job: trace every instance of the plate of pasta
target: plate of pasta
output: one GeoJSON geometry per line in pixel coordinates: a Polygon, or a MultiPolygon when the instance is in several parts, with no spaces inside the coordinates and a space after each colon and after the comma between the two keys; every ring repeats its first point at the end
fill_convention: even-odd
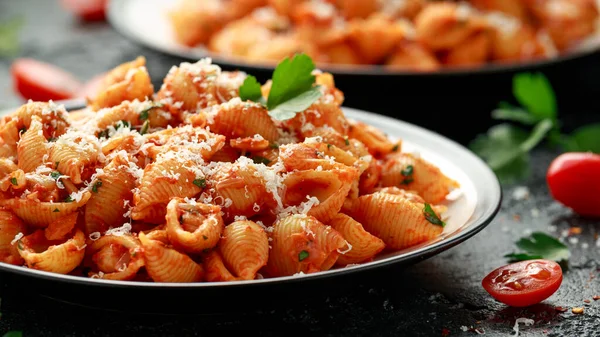
{"type": "Polygon", "coordinates": [[[96,95],[78,104],[55,102],[29,102],[2,115],[0,125],[0,270],[48,279],[96,285],[205,287],[293,281],[338,275],[392,264],[418,261],[460,243],[484,228],[494,217],[500,205],[501,190],[495,175],[476,155],[452,141],[420,127],[383,116],[343,107],[344,94],[336,88],[333,75],[316,69],[310,58],[301,53],[278,64],[272,79],[261,85],[251,74],[224,71],[209,58],[173,66],[156,91],[141,56],[108,72],[96,95]]]}
{"type": "Polygon", "coordinates": [[[210,57],[220,64],[238,68],[272,70],[279,60],[299,52],[309,54],[322,69],[337,74],[404,74],[485,72],[534,67],[578,58],[596,51],[600,45],[598,35],[599,12],[597,0],[471,0],[467,1],[391,0],[327,0],[293,1],[269,0],[116,0],[109,3],[108,18],[117,31],[129,38],[153,49],[190,60],[210,57]]]}

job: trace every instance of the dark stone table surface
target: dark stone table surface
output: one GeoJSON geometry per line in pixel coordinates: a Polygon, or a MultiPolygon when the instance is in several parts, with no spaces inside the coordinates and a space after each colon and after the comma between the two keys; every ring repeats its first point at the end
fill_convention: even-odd
{"type": "MultiPolygon", "coordinates": [[[[194,315],[146,315],[129,312],[118,313],[69,305],[38,296],[37,288],[25,286],[8,275],[0,274],[0,289],[1,305],[0,334],[12,330],[22,331],[27,336],[169,336],[230,335],[240,331],[251,335],[284,336],[472,336],[484,333],[488,336],[514,336],[513,326],[517,317],[533,318],[536,324],[527,327],[521,326],[521,336],[600,336],[600,301],[583,302],[600,293],[599,275],[600,243],[597,238],[600,227],[598,222],[582,219],[552,200],[545,184],[545,172],[550,162],[558,153],[542,148],[535,151],[532,156],[533,170],[531,177],[517,185],[503,185],[504,197],[500,213],[488,227],[471,239],[441,254],[412,266],[386,268],[358,282],[342,293],[322,294],[308,301],[294,301],[271,308],[232,314],[194,315]],[[570,267],[559,290],[542,304],[526,309],[509,308],[491,298],[480,285],[481,279],[492,270],[506,263],[503,255],[512,252],[515,240],[533,231],[543,231],[561,238],[571,249],[570,267]],[[586,307],[583,315],[556,312],[555,307],[586,307]],[[515,200],[513,192],[520,187],[527,187],[531,193],[526,200],[515,200]],[[581,227],[581,234],[568,234],[571,227],[581,227]]],[[[24,15],[27,21],[21,36],[20,56],[32,57],[59,65],[85,79],[141,54],[147,57],[149,71],[155,80],[162,78],[174,60],[131,43],[115,32],[106,24],[78,24],[52,0],[0,1],[0,23],[16,15],[24,15]]],[[[0,58],[0,109],[22,103],[12,92],[9,71],[11,58],[0,58]]],[[[469,126],[470,132],[482,132],[482,127],[469,126]]],[[[122,298],[123,310],[127,310],[127,298],[122,298]]],[[[599,119],[587,115],[576,120],[599,119]]],[[[210,306],[210,303],[194,303],[199,306],[210,306]]],[[[304,291],[300,285],[299,298],[304,291]]]]}

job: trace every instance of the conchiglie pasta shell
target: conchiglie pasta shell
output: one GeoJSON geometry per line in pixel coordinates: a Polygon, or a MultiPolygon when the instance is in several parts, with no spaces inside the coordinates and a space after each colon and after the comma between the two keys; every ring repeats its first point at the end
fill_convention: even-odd
{"type": "Polygon", "coordinates": [[[137,100],[133,103],[129,101],[124,101],[118,105],[100,110],[97,113],[95,118],[97,123],[97,128],[100,130],[105,130],[110,126],[114,126],[117,122],[124,121],[129,122],[132,126],[141,124],[139,117],[139,113],[134,109],[133,104],[139,104],[141,103],[137,100]]]}
{"type": "Polygon", "coordinates": [[[307,200],[307,196],[313,196],[319,199],[319,204],[313,206],[308,213],[320,221],[326,223],[332,219],[340,210],[350,190],[352,181],[357,179],[358,174],[355,168],[346,167],[346,169],[339,169],[328,171],[320,171],[312,170],[291,172],[286,177],[284,181],[285,193],[283,200],[285,206],[297,205],[307,200]]]}
{"type": "Polygon", "coordinates": [[[44,232],[47,240],[61,240],[72,231],[76,224],[77,220],[79,214],[75,212],[72,213],[58,219],[50,224],[46,227],[44,232]]]}
{"type": "Polygon", "coordinates": [[[284,122],[288,126],[296,130],[302,131],[310,128],[305,128],[308,123],[315,127],[322,127],[326,125],[332,128],[342,135],[346,135],[348,131],[348,123],[339,105],[334,100],[333,96],[324,95],[303,112],[299,113],[293,118],[284,122]]]}
{"type": "Polygon", "coordinates": [[[434,204],[442,202],[452,189],[460,187],[458,183],[444,175],[439,168],[424,160],[416,157],[408,153],[400,153],[387,159],[382,168],[381,179],[382,186],[387,187],[396,186],[417,192],[426,202],[434,204]],[[408,166],[412,166],[412,181],[406,179],[410,177],[402,176],[402,170],[405,170],[408,166]]]}
{"type": "Polygon", "coordinates": [[[166,204],[174,197],[192,197],[200,192],[202,189],[193,183],[196,178],[196,174],[188,168],[194,166],[194,162],[184,162],[177,160],[177,158],[160,160],[145,167],[139,192],[134,195],[134,207],[132,211],[132,219],[137,220],[142,220],[147,218],[145,209],[156,204],[166,204]],[[164,174],[169,172],[170,176],[164,174]],[[177,175],[177,178],[172,177],[177,175]]]}
{"type": "Polygon", "coordinates": [[[141,247],[140,241],[132,235],[128,234],[123,236],[106,235],[95,241],[88,247],[87,253],[92,256],[99,268],[103,273],[101,278],[113,280],[131,280],[136,276],[139,269],[144,266],[144,259],[141,247]],[[114,248],[115,246],[124,248],[116,251],[127,256],[114,256],[114,248]],[[110,266],[104,270],[100,266],[106,263],[110,266]],[[120,268],[119,263],[125,263],[125,268],[120,268]],[[102,263],[98,263],[100,259],[109,260],[102,263]]]}
{"type": "Polygon", "coordinates": [[[21,219],[28,225],[35,227],[42,228],[46,227],[51,223],[62,217],[78,210],[78,208],[84,206],[90,198],[92,194],[88,191],[85,191],[82,195],[80,201],[52,203],[48,202],[43,202],[27,199],[14,199],[1,200],[0,205],[10,209],[21,219]]]}
{"type": "Polygon", "coordinates": [[[155,282],[175,282],[179,283],[198,282],[202,280],[204,273],[202,266],[193,261],[190,257],[171,248],[166,247],[165,244],[159,241],[148,239],[144,233],[139,233],[139,239],[142,245],[146,271],[155,282]]]}
{"type": "Polygon", "coordinates": [[[348,251],[340,255],[336,263],[341,266],[363,262],[373,257],[385,248],[385,243],[380,239],[364,230],[363,226],[358,222],[346,215],[340,213],[333,218],[329,223],[329,225],[341,234],[347,242],[351,245],[348,251]]]}
{"type": "Polygon", "coordinates": [[[124,78],[117,82],[110,84],[109,86],[97,93],[96,97],[92,103],[92,109],[97,110],[104,108],[116,106],[120,104],[124,101],[132,101],[136,99],[142,101],[153,95],[154,90],[151,79],[145,66],[138,66],[140,67],[130,69],[124,78]]]}
{"type": "Polygon", "coordinates": [[[224,223],[221,214],[221,209],[219,206],[198,203],[194,205],[185,203],[183,199],[179,198],[173,198],[167,206],[166,225],[166,230],[169,240],[175,248],[190,253],[199,253],[206,249],[210,249],[217,245],[224,227],[224,223]],[[193,231],[186,230],[183,226],[193,229],[193,231]],[[179,222],[183,219],[183,224],[179,222]]]}
{"type": "Polygon", "coordinates": [[[22,239],[20,243],[24,249],[19,249],[19,253],[26,263],[29,268],[62,274],[67,274],[77,267],[83,260],[85,253],[85,237],[82,231],[76,230],[74,236],[63,243],[55,241],[46,241],[43,230],[39,230],[22,239]],[[41,242],[51,245],[46,250],[40,253],[36,253],[31,247],[41,242]]]}
{"type": "Polygon", "coordinates": [[[390,194],[377,192],[373,194],[362,196],[354,200],[344,207],[344,212],[362,224],[365,229],[373,235],[383,240],[388,248],[396,250],[407,248],[432,239],[441,234],[443,230],[442,226],[432,224],[424,216],[423,208],[399,195],[390,194]]]}
{"type": "Polygon", "coordinates": [[[226,213],[226,218],[230,219],[237,215],[250,217],[261,211],[263,206],[269,195],[266,190],[265,183],[262,178],[254,175],[255,169],[248,167],[239,167],[239,170],[232,170],[227,174],[218,177],[215,187],[217,196],[223,197],[223,200],[231,199],[231,206],[222,208],[226,213]]]}
{"type": "Polygon", "coordinates": [[[239,98],[235,98],[228,102],[213,106],[207,112],[210,116],[208,119],[208,125],[211,131],[225,136],[228,138],[238,138],[251,137],[258,133],[268,141],[274,141],[278,139],[279,135],[278,131],[273,121],[265,108],[256,103],[250,102],[242,102],[239,98]]]}
{"type": "Polygon", "coordinates": [[[206,272],[205,277],[206,282],[215,282],[232,281],[236,280],[236,277],[232,275],[225,265],[223,259],[218,251],[212,251],[204,256],[203,263],[206,272]]]}
{"type": "Polygon", "coordinates": [[[342,235],[329,226],[324,225],[312,216],[299,214],[285,217],[274,224],[274,231],[270,234],[272,238],[270,255],[265,270],[270,277],[293,275],[300,272],[311,273],[330,269],[335,263],[341,251],[347,248],[347,244],[342,235]]]}
{"type": "Polygon", "coordinates": [[[0,126],[0,157],[12,157],[17,155],[17,143],[19,140],[19,130],[17,124],[17,119],[13,118],[5,124],[0,126]]]}
{"type": "Polygon", "coordinates": [[[56,138],[63,134],[70,125],[69,120],[69,116],[63,105],[59,105],[48,102],[32,102],[30,101],[19,108],[14,114],[17,118],[19,128],[29,129],[31,126],[31,121],[36,118],[39,118],[43,126],[43,133],[46,138],[56,138]]]}
{"type": "Polygon", "coordinates": [[[249,280],[254,279],[259,269],[263,267],[267,263],[269,254],[269,244],[267,235],[263,228],[252,221],[236,221],[227,226],[219,243],[220,252],[229,270],[238,277],[245,280],[249,280]]]}
{"type": "Polygon", "coordinates": [[[369,153],[377,159],[394,151],[400,151],[400,144],[391,142],[383,132],[374,127],[364,123],[356,121],[351,121],[348,134],[350,138],[354,138],[364,144],[368,149],[369,153]]]}
{"type": "Polygon", "coordinates": [[[132,190],[135,186],[136,179],[128,169],[128,164],[122,156],[117,156],[112,162],[103,169],[104,173],[97,176],[98,181],[102,182],[101,186],[97,188],[97,192],[92,194],[91,198],[85,207],[85,225],[87,234],[94,232],[98,232],[103,233],[111,227],[119,227],[124,221],[123,215],[127,210],[124,201],[128,200],[131,201],[133,197],[132,190]]]}
{"type": "Polygon", "coordinates": [[[76,184],[80,184],[86,179],[85,175],[91,176],[91,165],[97,162],[99,153],[101,153],[101,149],[96,138],[88,134],[72,135],[68,133],[59,138],[55,143],[50,152],[50,163],[58,163],[57,170],[61,173],[69,176],[71,181],[76,184]],[[83,171],[88,168],[88,172],[83,171]]]}
{"type": "Polygon", "coordinates": [[[23,134],[17,147],[18,163],[18,167],[25,172],[30,172],[35,171],[37,167],[43,164],[43,157],[47,154],[48,150],[46,146],[47,141],[43,134],[43,129],[40,117],[34,116],[31,122],[30,128],[23,134]]]}
{"type": "Polygon", "coordinates": [[[0,262],[18,265],[22,264],[23,260],[19,254],[16,243],[12,245],[12,242],[18,233],[26,233],[26,228],[24,223],[12,212],[6,209],[0,208],[0,262]]]}

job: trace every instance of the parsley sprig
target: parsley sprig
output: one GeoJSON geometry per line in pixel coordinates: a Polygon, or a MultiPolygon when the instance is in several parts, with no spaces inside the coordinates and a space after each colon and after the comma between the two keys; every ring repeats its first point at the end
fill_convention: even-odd
{"type": "Polygon", "coordinates": [[[561,133],[558,118],[557,100],[553,89],[547,78],[542,73],[524,73],[515,75],[513,79],[513,95],[520,106],[515,106],[506,102],[501,102],[496,110],[492,111],[492,118],[505,122],[490,128],[486,134],[480,135],[471,142],[470,148],[485,160],[503,182],[507,183],[526,178],[530,172],[529,165],[530,159],[529,152],[547,138],[550,145],[559,145],[564,151],[589,151],[600,153],[600,124],[594,124],[585,126],[568,135],[561,133]],[[522,124],[518,127],[512,123],[522,124]]]}
{"type": "Polygon", "coordinates": [[[271,117],[278,120],[287,120],[293,118],[297,113],[305,110],[317,100],[322,94],[319,87],[314,85],[316,80],[312,72],[316,68],[311,58],[305,54],[298,54],[291,58],[286,58],[278,64],[273,73],[271,87],[267,100],[262,96],[261,85],[254,76],[248,76],[242,85],[239,89],[240,98],[244,101],[249,100],[262,104],[267,108],[271,117]]]}
{"type": "Polygon", "coordinates": [[[509,259],[510,262],[513,262],[536,259],[546,259],[560,262],[568,260],[570,256],[570,253],[568,247],[559,241],[557,239],[542,232],[535,232],[531,234],[531,236],[522,238],[516,242],[516,246],[520,249],[520,252],[512,253],[504,256],[509,259]]]}

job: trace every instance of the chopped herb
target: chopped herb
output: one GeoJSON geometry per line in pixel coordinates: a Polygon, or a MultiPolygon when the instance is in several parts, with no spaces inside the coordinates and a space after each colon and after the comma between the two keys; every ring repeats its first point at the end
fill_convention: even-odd
{"type": "Polygon", "coordinates": [[[102,131],[98,134],[97,138],[98,136],[99,140],[101,138],[109,138],[109,131],[110,130],[106,129],[102,131]]]}
{"type": "Polygon", "coordinates": [[[397,144],[392,148],[392,152],[397,152],[399,149],[399,144],[397,144]]]}
{"type": "Polygon", "coordinates": [[[208,237],[205,235],[202,236],[204,240],[208,240],[208,237]]]}
{"type": "Polygon", "coordinates": [[[57,169],[59,165],[59,163],[61,162],[57,161],[55,163],[55,169],[57,169]]]}
{"type": "Polygon", "coordinates": [[[61,175],[61,173],[57,171],[52,171],[50,175],[54,180],[58,180],[61,175]]]}
{"type": "Polygon", "coordinates": [[[402,170],[401,171],[401,175],[407,177],[407,176],[411,176],[413,174],[414,168],[412,165],[408,165],[407,167],[402,170]]]}
{"type": "Polygon", "coordinates": [[[139,132],[142,135],[146,134],[149,128],[149,122],[147,119],[143,124],[139,132]]]}
{"type": "Polygon", "coordinates": [[[349,139],[347,137],[343,140],[345,141],[345,145],[350,145],[349,139]]]}
{"type": "Polygon", "coordinates": [[[278,149],[279,147],[280,146],[276,143],[272,143],[269,145],[271,149],[278,149]]]}
{"type": "Polygon", "coordinates": [[[264,99],[262,95],[261,86],[257,80],[255,76],[250,75],[247,76],[242,85],[239,89],[239,95],[241,100],[244,101],[251,100],[249,101],[259,102],[264,104],[264,99]]]}
{"type": "Polygon", "coordinates": [[[414,180],[413,176],[414,170],[414,169],[413,165],[408,165],[407,167],[402,170],[401,169],[401,174],[404,178],[405,177],[400,183],[402,185],[407,185],[413,182],[414,180]]]}
{"type": "Polygon", "coordinates": [[[157,108],[159,108],[163,106],[163,104],[158,102],[155,102],[148,108],[141,111],[139,115],[140,120],[147,120],[149,117],[149,113],[152,109],[157,108]]]}
{"type": "Polygon", "coordinates": [[[17,246],[18,250],[23,250],[23,248],[21,240],[19,240],[21,239],[17,240],[17,246]]]}
{"type": "Polygon", "coordinates": [[[553,237],[541,232],[534,232],[529,237],[525,237],[516,242],[516,246],[522,251],[520,252],[508,254],[504,256],[512,262],[535,259],[546,259],[560,262],[568,260],[570,256],[570,253],[568,247],[553,237]]]}
{"type": "Polygon", "coordinates": [[[16,177],[14,177],[10,178],[10,180],[11,184],[16,186],[17,184],[18,186],[18,182],[16,177]]]}
{"type": "Polygon", "coordinates": [[[122,127],[127,128],[131,128],[131,124],[130,122],[125,120],[122,120],[115,123],[115,130],[117,130],[121,128],[122,127]]]}
{"type": "Polygon", "coordinates": [[[99,179],[97,182],[96,181],[92,187],[92,192],[97,193],[98,193],[98,188],[102,186],[102,181],[99,179]]]}
{"type": "Polygon", "coordinates": [[[332,145],[331,144],[327,144],[327,148],[330,149],[331,149],[332,145]]]}
{"type": "Polygon", "coordinates": [[[262,164],[260,163],[267,165],[271,163],[271,162],[272,161],[267,158],[260,156],[255,156],[251,159],[253,159],[254,163],[258,164],[262,164]]]}
{"type": "Polygon", "coordinates": [[[442,221],[434,211],[431,206],[430,204],[426,203],[424,204],[423,213],[424,215],[426,220],[432,224],[437,225],[444,227],[446,225],[444,221],[442,221]]]}
{"type": "Polygon", "coordinates": [[[58,138],[52,137],[51,136],[48,140],[48,142],[55,142],[57,139],[58,138]]]}
{"type": "Polygon", "coordinates": [[[137,255],[137,251],[132,251],[134,252],[130,255],[133,257],[136,257],[137,255]]]}
{"type": "Polygon", "coordinates": [[[56,208],[52,211],[55,212],[59,212],[61,211],[57,208],[56,208]]]}
{"type": "Polygon", "coordinates": [[[73,202],[74,200],[70,195],[66,197],[64,201],[65,202],[70,203],[68,202],[73,202]]]}
{"type": "Polygon", "coordinates": [[[201,188],[205,188],[206,186],[206,179],[195,179],[193,182],[193,184],[201,188]]]}
{"type": "Polygon", "coordinates": [[[303,261],[305,259],[309,257],[309,255],[308,251],[304,250],[302,250],[298,255],[298,259],[299,261],[303,261]]]}

